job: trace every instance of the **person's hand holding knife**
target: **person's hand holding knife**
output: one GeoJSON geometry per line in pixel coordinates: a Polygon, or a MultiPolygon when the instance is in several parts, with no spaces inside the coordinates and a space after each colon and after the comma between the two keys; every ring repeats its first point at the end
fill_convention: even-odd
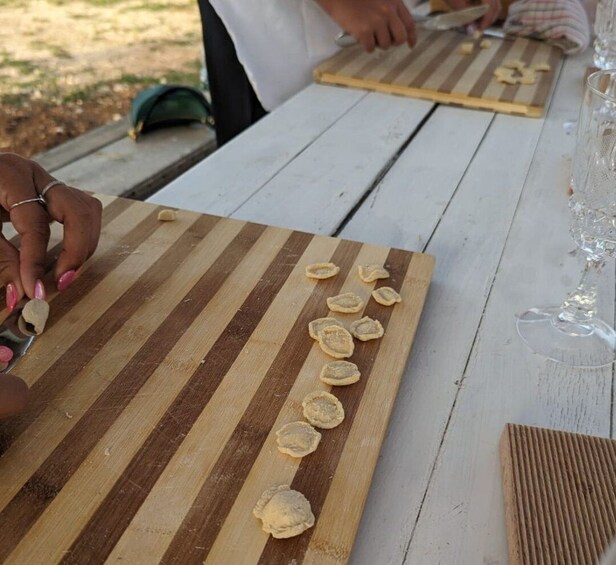
{"type": "MultiPolygon", "coordinates": [[[[417,40],[416,26],[412,15],[403,0],[315,0],[343,30],[355,38],[363,47],[366,51],[371,52],[376,48],[385,49],[405,43],[414,48],[417,40]]],[[[500,0],[483,0],[482,3],[490,5],[490,9],[477,24],[477,29],[485,29],[495,21],[500,11],[500,0]]],[[[454,10],[459,10],[477,5],[470,0],[446,0],[447,4],[454,10]]]]}

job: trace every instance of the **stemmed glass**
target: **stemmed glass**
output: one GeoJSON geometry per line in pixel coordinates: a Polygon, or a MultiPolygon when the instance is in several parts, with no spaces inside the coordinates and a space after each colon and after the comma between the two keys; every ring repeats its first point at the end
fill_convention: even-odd
{"type": "Polygon", "coordinates": [[[569,200],[571,237],[586,256],[586,265],[580,282],[576,289],[568,294],[560,307],[532,308],[517,316],[517,329],[524,342],[535,352],[556,361],[577,367],[599,367],[611,364],[615,360],[616,333],[612,326],[597,317],[597,284],[602,267],[607,259],[616,255],[616,70],[595,72],[588,77],[586,91],[580,112],[572,173],[573,194],[569,200]]]}

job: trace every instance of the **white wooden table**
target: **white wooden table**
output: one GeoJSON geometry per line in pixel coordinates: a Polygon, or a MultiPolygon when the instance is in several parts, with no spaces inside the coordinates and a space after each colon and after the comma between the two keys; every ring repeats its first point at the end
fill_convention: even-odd
{"type": "MultiPolygon", "coordinates": [[[[563,124],[577,118],[588,57],[578,57],[565,61],[546,119],[530,119],[435,105],[425,102],[334,87],[310,86],[258,124],[159,192],[151,201],[199,211],[426,252],[438,259],[432,287],[385,441],[351,559],[356,564],[495,564],[508,562],[498,443],[505,422],[512,422],[614,437],[614,378],[612,370],[572,371],[527,353],[516,333],[513,314],[531,306],[557,304],[576,283],[581,266],[568,235],[567,190],[574,135],[563,124]]],[[[605,275],[601,313],[608,320],[614,320],[614,280],[612,268],[605,275]]]]}

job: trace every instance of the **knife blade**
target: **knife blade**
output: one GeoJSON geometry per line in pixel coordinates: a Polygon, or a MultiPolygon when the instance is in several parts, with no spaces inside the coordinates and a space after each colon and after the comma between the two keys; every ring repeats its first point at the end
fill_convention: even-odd
{"type": "Polygon", "coordinates": [[[6,346],[13,352],[13,356],[7,366],[1,369],[0,373],[4,373],[9,372],[12,367],[14,367],[18,360],[23,357],[32,344],[35,338],[35,335],[26,335],[19,330],[18,323],[22,311],[27,301],[22,301],[0,326],[0,346],[6,346]]]}
{"type": "MultiPolygon", "coordinates": [[[[486,3],[476,6],[433,16],[428,16],[413,12],[412,14],[417,24],[427,30],[434,31],[446,31],[461,27],[471,23],[482,17],[490,9],[486,3]]],[[[352,36],[346,32],[341,32],[335,39],[336,44],[341,47],[346,47],[357,44],[357,40],[352,36]]]]}

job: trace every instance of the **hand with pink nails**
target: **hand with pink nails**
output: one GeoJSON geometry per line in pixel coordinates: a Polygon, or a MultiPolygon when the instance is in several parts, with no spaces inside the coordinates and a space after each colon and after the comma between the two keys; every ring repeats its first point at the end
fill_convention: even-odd
{"type": "Polygon", "coordinates": [[[4,222],[10,221],[20,236],[19,248],[10,242],[0,233],[0,284],[5,286],[7,308],[12,311],[23,297],[46,299],[45,277],[47,269],[47,250],[50,234],[49,223],[55,220],[64,225],[62,249],[53,268],[53,279],[59,291],[66,290],[74,280],[78,270],[96,249],[100,234],[102,206],[98,200],[78,190],[57,181],[35,162],[10,153],[0,153],[0,219],[4,222]],[[38,198],[44,190],[45,206],[38,198]]]}

